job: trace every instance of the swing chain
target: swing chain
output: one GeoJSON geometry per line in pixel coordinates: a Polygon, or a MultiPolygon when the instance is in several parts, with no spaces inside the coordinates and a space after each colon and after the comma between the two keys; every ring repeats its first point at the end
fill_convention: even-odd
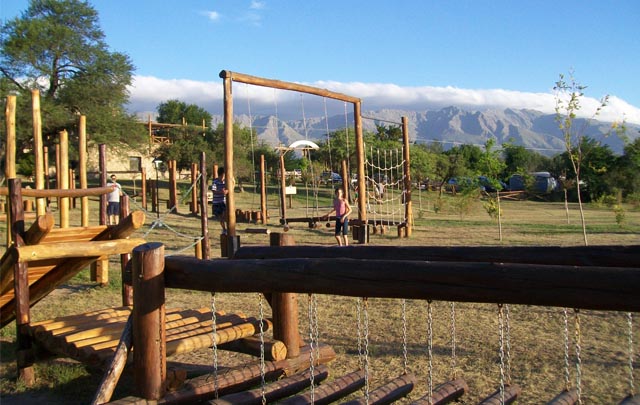
{"type": "Polygon", "coordinates": [[[364,332],[364,363],[365,385],[365,404],[370,404],[369,369],[369,326],[368,305],[368,301],[367,297],[363,297],[363,304],[364,332]]]}
{"type": "Polygon", "coordinates": [[[576,362],[576,384],[578,399],[578,404],[582,404],[582,386],[581,382],[582,374],[581,344],[581,340],[580,315],[579,309],[574,309],[575,333],[575,340],[576,362]]]}
{"type": "Polygon", "coordinates": [[[569,339],[568,316],[568,312],[567,308],[563,308],[564,324],[564,349],[565,383],[565,387],[566,391],[570,391],[570,370],[569,347],[569,339]]]}
{"type": "Polygon", "coordinates": [[[450,322],[451,350],[451,361],[452,375],[453,379],[457,379],[457,369],[456,346],[457,342],[456,331],[456,315],[455,302],[451,301],[450,304],[450,314],[451,318],[450,322]]]}
{"type": "Polygon", "coordinates": [[[308,294],[308,308],[309,328],[310,364],[309,368],[310,378],[309,376],[310,384],[310,399],[311,403],[315,403],[314,370],[314,332],[313,309],[313,294],[308,294]]]}
{"type": "Polygon", "coordinates": [[[433,401],[433,365],[432,361],[433,343],[433,323],[432,304],[432,300],[427,300],[427,333],[428,365],[428,404],[432,405],[433,401]]]}
{"type": "Polygon", "coordinates": [[[265,377],[266,370],[265,369],[265,355],[264,332],[264,307],[261,293],[258,293],[259,307],[259,324],[260,346],[260,363],[261,385],[261,399],[262,405],[264,405],[267,403],[266,398],[266,392],[265,388],[266,384],[265,377]]]}
{"type": "Polygon", "coordinates": [[[402,348],[403,352],[403,366],[404,374],[407,374],[408,370],[408,353],[407,344],[408,340],[407,333],[407,327],[406,304],[406,299],[402,299],[401,303],[402,305],[402,340],[403,344],[402,348]]]}
{"type": "Polygon", "coordinates": [[[498,316],[499,338],[499,343],[500,377],[500,404],[505,404],[505,355],[504,320],[504,311],[503,304],[498,304],[498,316]]]}
{"type": "Polygon", "coordinates": [[[627,315],[628,331],[629,365],[629,373],[630,395],[632,398],[635,394],[634,368],[634,360],[633,337],[633,316],[631,312],[628,312],[627,315]]]}
{"type": "Polygon", "coordinates": [[[506,354],[506,384],[511,386],[511,355],[510,332],[510,309],[509,305],[505,305],[505,322],[506,354]]]}
{"type": "Polygon", "coordinates": [[[211,300],[212,322],[212,335],[213,346],[212,344],[213,354],[214,392],[216,400],[219,396],[218,365],[218,352],[216,334],[217,336],[217,325],[216,302],[216,298],[215,293],[211,293],[211,300]]]}
{"type": "Polygon", "coordinates": [[[357,298],[356,306],[357,328],[357,337],[358,353],[360,366],[362,369],[364,365],[363,358],[362,335],[362,314],[361,307],[362,305],[361,298],[357,298]]]}

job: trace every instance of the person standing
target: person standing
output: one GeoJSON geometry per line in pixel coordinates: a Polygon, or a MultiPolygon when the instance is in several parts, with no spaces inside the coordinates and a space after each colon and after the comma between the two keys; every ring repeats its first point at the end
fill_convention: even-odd
{"type": "Polygon", "coordinates": [[[226,186],[225,175],[225,168],[219,167],[217,173],[218,177],[214,178],[211,187],[213,194],[212,206],[213,216],[219,219],[222,229],[222,233],[223,235],[227,233],[226,224],[226,195],[228,194],[228,190],[226,186]]]}
{"type": "Polygon", "coordinates": [[[122,189],[120,184],[116,182],[116,176],[111,174],[109,186],[112,186],[112,191],[108,195],[108,204],[107,208],[108,222],[109,225],[116,225],[119,223],[120,209],[120,198],[122,195],[122,189]]]}
{"type": "Polygon", "coordinates": [[[339,246],[348,246],[348,217],[352,210],[346,198],[344,197],[342,188],[338,187],[335,191],[335,196],[333,202],[333,208],[325,217],[329,217],[334,212],[336,213],[335,232],[335,237],[339,246]]]}

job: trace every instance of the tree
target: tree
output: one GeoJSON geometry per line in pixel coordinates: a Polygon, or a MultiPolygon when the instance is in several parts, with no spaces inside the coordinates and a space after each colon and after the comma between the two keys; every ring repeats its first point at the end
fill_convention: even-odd
{"type": "Polygon", "coordinates": [[[165,123],[191,125],[196,127],[202,128],[202,126],[209,128],[212,122],[212,115],[204,109],[194,104],[187,104],[184,102],[174,99],[161,103],[157,108],[158,114],[157,121],[160,123],[165,123]]]}
{"type": "MultiPolygon", "coordinates": [[[[29,7],[21,16],[7,22],[0,31],[0,72],[3,82],[0,87],[3,97],[10,92],[19,93],[20,99],[30,102],[30,90],[39,89],[42,95],[43,135],[55,135],[62,128],[68,129],[72,137],[75,133],[77,115],[87,115],[87,131],[90,136],[89,142],[125,142],[130,145],[139,145],[145,141],[144,130],[124,109],[128,96],[127,87],[131,82],[133,66],[128,56],[117,52],[110,52],[98,23],[98,14],[87,2],[79,0],[31,0],[29,7]]],[[[31,134],[30,127],[30,110],[20,109],[17,119],[19,124],[18,139],[22,146],[28,146],[31,134]]]]}
{"type": "MultiPolygon", "coordinates": [[[[583,233],[583,238],[585,245],[589,245],[586,230],[586,224],[582,202],[580,185],[583,160],[585,156],[583,147],[584,143],[585,132],[589,125],[591,120],[584,121],[583,125],[575,126],[577,114],[582,106],[582,101],[586,87],[577,82],[571,71],[569,77],[566,81],[563,74],[560,74],[559,79],[554,86],[556,106],[556,120],[563,135],[567,155],[571,164],[575,178],[575,183],[583,233]]],[[[592,118],[598,116],[600,112],[608,103],[608,96],[604,96],[593,114],[592,118]]]]}

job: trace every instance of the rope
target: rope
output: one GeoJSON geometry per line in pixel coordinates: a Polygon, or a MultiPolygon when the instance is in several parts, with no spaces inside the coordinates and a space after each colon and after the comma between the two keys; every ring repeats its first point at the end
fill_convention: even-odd
{"type": "Polygon", "coordinates": [[[581,343],[581,333],[580,322],[579,309],[574,309],[575,335],[576,364],[576,383],[578,398],[578,404],[582,404],[582,386],[581,382],[582,374],[581,343]]]}
{"type": "Polygon", "coordinates": [[[370,401],[369,360],[369,327],[368,304],[368,300],[365,296],[363,299],[363,307],[364,329],[364,358],[363,356],[364,363],[365,385],[365,403],[368,405],[370,401]]]}
{"type": "Polygon", "coordinates": [[[633,316],[631,312],[627,312],[628,334],[628,344],[629,364],[628,362],[629,370],[629,386],[630,396],[635,396],[634,366],[634,358],[633,335],[633,316]]]}
{"type": "Polygon", "coordinates": [[[570,370],[569,339],[568,316],[568,312],[567,308],[563,308],[564,326],[563,330],[564,334],[564,365],[565,371],[564,369],[565,379],[565,387],[566,391],[570,391],[570,370]]]}

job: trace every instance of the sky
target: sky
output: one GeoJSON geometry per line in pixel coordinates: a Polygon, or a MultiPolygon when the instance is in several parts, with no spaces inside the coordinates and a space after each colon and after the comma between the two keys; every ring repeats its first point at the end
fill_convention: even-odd
{"type": "MultiPolygon", "coordinates": [[[[110,50],[127,53],[136,67],[129,108],[132,112],[153,111],[163,100],[176,99],[198,105],[218,115],[222,109],[222,81],[217,74],[224,70],[319,87],[361,98],[363,112],[384,109],[425,110],[453,105],[472,110],[490,108],[527,108],[553,114],[555,103],[553,88],[561,73],[567,76],[572,72],[578,82],[587,86],[581,115],[592,116],[602,96],[609,95],[611,100],[599,118],[640,124],[640,54],[637,42],[640,37],[640,1],[634,0],[447,0],[325,0],[321,1],[275,0],[93,0],[89,2],[98,11],[101,27],[110,50]]],[[[237,113],[311,115],[324,108],[325,101],[313,97],[236,84],[233,90],[237,113]]],[[[27,0],[0,0],[2,21],[16,17],[29,6],[27,0]]],[[[344,107],[334,103],[329,108],[333,114],[344,107]]]]}

